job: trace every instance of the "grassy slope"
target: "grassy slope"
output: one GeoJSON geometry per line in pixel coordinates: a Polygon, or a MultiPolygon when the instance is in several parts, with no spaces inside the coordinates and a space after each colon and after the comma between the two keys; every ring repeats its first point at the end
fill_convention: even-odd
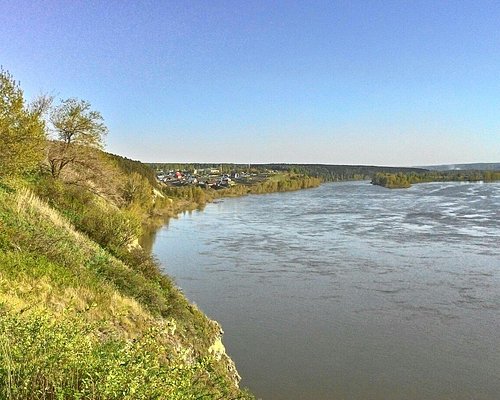
{"type": "MultiPolygon", "coordinates": [[[[166,276],[160,274],[154,260],[144,254],[120,254],[117,247],[100,245],[75,229],[68,219],[20,184],[9,183],[0,185],[0,399],[57,399],[61,398],[100,399],[157,399],[238,398],[250,397],[239,390],[236,384],[237,374],[231,361],[222,353],[210,351],[211,346],[219,342],[220,327],[187,302],[166,276]]],[[[95,199],[103,211],[111,205],[95,199]]]]}
{"type": "Polygon", "coordinates": [[[292,174],[279,174],[265,180],[218,191],[191,187],[172,189],[158,186],[150,169],[138,162],[104,154],[95,154],[96,168],[91,171],[68,168],[59,180],[43,174],[24,180],[0,181],[0,399],[194,399],[205,398],[232,399],[253,397],[238,388],[239,377],[231,360],[225,355],[220,336],[221,328],[188,302],[168,278],[160,273],[156,261],[140,248],[132,246],[140,230],[141,220],[159,214],[174,215],[182,210],[201,206],[217,197],[302,189],[319,185],[319,179],[292,174]]]}

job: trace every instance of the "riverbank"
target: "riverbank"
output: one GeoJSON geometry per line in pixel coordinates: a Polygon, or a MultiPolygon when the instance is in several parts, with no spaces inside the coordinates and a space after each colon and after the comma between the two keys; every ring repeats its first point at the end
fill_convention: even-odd
{"type": "Polygon", "coordinates": [[[424,183],[409,190],[385,190],[365,182],[324,183],[318,189],[263,196],[248,196],[209,205],[203,212],[185,213],[157,233],[154,250],[155,254],[189,299],[225,328],[224,343],[243,378],[242,383],[263,399],[330,399],[334,398],[387,400],[410,399],[498,399],[499,383],[493,378],[499,371],[498,357],[491,356],[500,343],[495,328],[499,322],[497,267],[499,228],[495,215],[499,200],[499,184],[424,183]]]}
{"type": "Polygon", "coordinates": [[[209,188],[205,189],[193,186],[189,187],[174,187],[163,184],[161,184],[156,192],[156,197],[163,196],[163,207],[157,207],[150,215],[145,215],[142,223],[145,230],[150,231],[157,229],[168,222],[169,218],[174,218],[183,212],[191,211],[199,209],[203,209],[205,205],[219,199],[225,198],[240,197],[252,194],[261,194],[292,191],[318,187],[322,182],[321,178],[311,177],[306,175],[287,172],[283,172],[272,175],[264,180],[253,183],[242,184],[238,184],[234,186],[217,190],[209,188]]]}
{"type": "Polygon", "coordinates": [[[233,362],[224,352],[221,327],[188,302],[182,293],[160,269],[154,258],[132,243],[137,228],[129,214],[112,203],[87,191],[57,181],[48,185],[38,178],[29,182],[22,180],[0,180],[0,397],[11,400],[69,398],[138,399],[196,399],[201,397],[252,399],[252,395],[239,388],[239,375],[233,362]]]}
{"type": "Polygon", "coordinates": [[[0,366],[0,391],[1,397],[8,400],[97,396],[103,399],[196,399],[201,397],[251,399],[253,395],[239,387],[240,378],[233,361],[225,354],[221,327],[188,301],[168,276],[160,272],[160,266],[153,256],[136,245],[142,224],[157,225],[183,211],[199,208],[216,199],[256,193],[295,190],[319,185],[319,181],[302,176],[282,174],[248,187],[235,187],[216,191],[197,188],[166,188],[149,179],[149,172],[139,163],[97,153],[100,161],[91,178],[83,171],[69,167],[66,174],[56,179],[43,171],[28,176],[0,180],[0,343],[0,366]]]}

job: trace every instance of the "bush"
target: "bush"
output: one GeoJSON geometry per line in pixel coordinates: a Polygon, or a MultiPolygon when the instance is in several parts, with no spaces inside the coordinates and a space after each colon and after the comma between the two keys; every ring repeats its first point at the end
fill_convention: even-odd
{"type": "Polygon", "coordinates": [[[100,202],[93,193],[78,186],[65,184],[59,180],[43,175],[34,186],[35,192],[52,206],[66,216],[77,229],[85,233],[92,239],[102,246],[116,252],[120,247],[125,247],[138,238],[141,233],[141,224],[139,218],[135,213],[120,209],[104,202],[100,202]]]}
{"type": "Polygon", "coordinates": [[[137,239],[141,232],[141,225],[139,220],[133,215],[124,211],[110,208],[106,210],[100,207],[90,207],[83,214],[83,218],[76,224],[78,228],[102,246],[111,250],[114,252],[118,249],[127,246],[137,239]]]}

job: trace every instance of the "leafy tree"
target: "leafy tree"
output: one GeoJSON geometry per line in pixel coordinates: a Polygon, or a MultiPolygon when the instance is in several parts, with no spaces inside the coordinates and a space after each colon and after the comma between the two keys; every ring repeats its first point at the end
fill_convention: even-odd
{"type": "Polygon", "coordinates": [[[152,193],[152,188],[147,179],[138,173],[137,172],[133,172],[127,176],[123,190],[123,196],[126,202],[129,206],[135,203],[139,206],[145,208],[151,205],[152,193]]]}
{"type": "Polygon", "coordinates": [[[19,174],[33,169],[40,163],[44,156],[44,146],[46,142],[45,124],[42,118],[42,114],[46,108],[46,104],[42,100],[26,106],[23,96],[23,92],[19,85],[8,71],[0,69],[0,175],[7,176],[19,174]]]}
{"type": "Polygon", "coordinates": [[[50,121],[53,127],[55,135],[55,140],[50,143],[48,154],[48,161],[53,177],[59,177],[62,170],[69,164],[75,164],[86,167],[91,166],[91,160],[88,155],[96,153],[86,151],[89,149],[102,149],[104,145],[103,140],[108,131],[99,112],[92,110],[89,102],[73,98],[62,101],[60,105],[54,108],[50,116],[50,121]]]}

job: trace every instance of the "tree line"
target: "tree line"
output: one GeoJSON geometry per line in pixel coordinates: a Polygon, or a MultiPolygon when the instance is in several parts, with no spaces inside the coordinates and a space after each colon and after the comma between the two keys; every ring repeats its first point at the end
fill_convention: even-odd
{"type": "Polygon", "coordinates": [[[407,188],[416,183],[433,182],[460,181],[475,182],[479,181],[490,182],[500,180],[500,171],[487,170],[487,171],[468,170],[466,171],[428,171],[417,173],[416,172],[404,173],[400,172],[395,174],[387,173],[375,173],[372,179],[372,184],[390,188],[407,188]]]}
{"type": "Polygon", "coordinates": [[[262,167],[269,168],[280,171],[289,171],[313,177],[319,178],[325,182],[329,182],[355,180],[369,180],[375,174],[380,172],[389,173],[396,173],[401,172],[408,173],[413,172],[418,173],[426,170],[418,168],[394,167],[385,167],[362,165],[339,165],[317,164],[263,164],[262,167]]]}

